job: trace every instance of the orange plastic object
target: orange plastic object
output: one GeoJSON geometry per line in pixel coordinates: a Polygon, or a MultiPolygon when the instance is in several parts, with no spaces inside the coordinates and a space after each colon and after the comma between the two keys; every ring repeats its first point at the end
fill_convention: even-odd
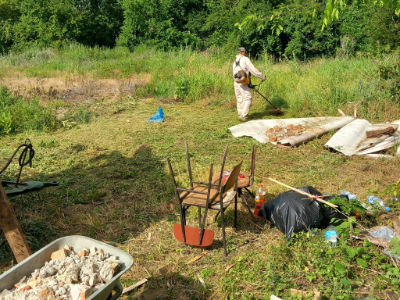
{"type": "MultiPolygon", "coordinates": [[[[202,247],[206,247],[210,246],[213,242],[214,238],[214,233],[212,230],[204,229],[204,233],[203,237],[202,242],[203,243],[199,244],[200,233],[201,229],[188,226],[185,226],[185,230],[186,244],[193,246],[202,247]]],[[[181,224],[175,222],[174,227],[174,236],[178,241],[183,242],[184,242],[182,233],[181,224]]]]}

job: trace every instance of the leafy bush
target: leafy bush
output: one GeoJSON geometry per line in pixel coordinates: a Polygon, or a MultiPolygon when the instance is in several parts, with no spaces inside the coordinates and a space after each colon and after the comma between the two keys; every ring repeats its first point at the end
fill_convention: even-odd
{"type": "Polygon", "coordinates": [[[35,46],[42,47],[67,45],[70,41],[75,41],[90,46],[114,46],[121,27],[123,18],[122,13],[122,9],[118,0],[90,1],[68,0],[59,1],[57,0],[28,0],[18,1],[14,0],[10,1],[0,0],[0,53],[4,53],[11,49],[20,50],[35,46]]]}
{"type": "Polygon", "coordinates": [[[386,60],[379,64],[378,69],[378,73],[380,81],[380,86],[383,91],[387,94],[387,98],[396,103],[400,103],[400,59],[395,60],[386,60]]]}
{"type": "Polygon", "coordinates": [[[155,0],[146,1],[142,0],[123,0],[122,3],[124,11],[124,22],[119,39],[119,45],[126,46],[131,49],[140,44],[154,45],[164,49],[171,49],[177,47],[192,45],[196,45],[198,41],[197,36],[189,31],[187,27],[188,20],[200,10],[202,9],[202,0],[181,0],[177,1],[171,0],[165,0],[161,1],[155,0]]]}
{"type": "Polygon", "coordinates": [[[2,87],[0,89],[0,135],[4,135],[14,133],[19,133],[28,130],[52,130],[58,127],[59,123],[56,119],[54,114],[51,108],[42,106],[37,99],[26,100],[12,95],[6,88],[2,87]]]}

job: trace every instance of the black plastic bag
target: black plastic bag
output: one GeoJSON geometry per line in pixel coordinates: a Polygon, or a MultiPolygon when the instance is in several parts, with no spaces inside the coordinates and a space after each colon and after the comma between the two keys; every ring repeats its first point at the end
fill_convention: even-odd
{"type": "MultiPolygon", "coordinates": [[[[259,215],[264,217],[269,220],[281,231],[285,234],[288,240],[291,238],[292,234],[311,228],[320,227],[320,226],[324,227],[329,223],[330,219],[327,219],[322,212],[320,203],[315,200],[301,200],[308,197],[293,191],[289,191],[280,194],[272,201],[264,205],[261,209],[259,215]]],[[[322,195],[319,191],[310,186],[299,188],[303,191],[313,195],[322,195]]]]}

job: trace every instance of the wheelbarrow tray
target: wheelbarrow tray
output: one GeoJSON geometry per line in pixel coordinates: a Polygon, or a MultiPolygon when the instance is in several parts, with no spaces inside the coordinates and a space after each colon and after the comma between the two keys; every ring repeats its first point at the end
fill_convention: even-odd
{"type": "Polygon", "coordinates": [[[120,290],[119,277],[132,267],[133,261],[132,256],[122,250],[97,240],[91,238],[78,235],[73,235],[60,238],[52,242],[36,252],[4,273],[0,277],[0,292],[5,289],[12,289],[17,282],[24,276],[29,276],[34,270],[42,267],[45,263],[45,262],[50,260],[51,253],[63,248],[66,245],[71,246],[76,253],[83,249],[89,249],[93,247],[100,249],[112,256],[116,257],[120,264],[121,268],[120,272],[107,282],[99,289],[88,298],[88,300],[100,300],[107,299],[111,294],[113,289],[120,290]]]}

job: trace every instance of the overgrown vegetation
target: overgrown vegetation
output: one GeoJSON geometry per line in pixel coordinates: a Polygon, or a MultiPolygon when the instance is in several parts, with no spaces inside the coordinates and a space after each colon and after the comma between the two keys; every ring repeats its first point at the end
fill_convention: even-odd
{"type": "MultiPolygon", "coordinates": [[[[136,48],[134,53],[130,53],[126,48],[119,47],[112,49],[89,48],[74,44],[63,50],[48,49],[42,50],[31,50],[21,54],[11,54],[0,57],[0,77],[6,78],[18,73],[37,80],[44,78],[57,78],[68,84],[73,78],[81,76],[95,81],[106,78],[131,81],[133,98],[152,98],[166,102],[181,102],[190,103],[206,100],[215,105],[234,105],[233,100],[231,72],[232,57],[218,51],[200,52],[188,49],[168,52],[142,47],[136,48]]],[[[276,105],[284,108],[286,116],[307,116],[336,115],[338,107],[351,115],[356,106],[359,116],[374,121],[396,120],[399,112],[399,70],[400,56],[397,51],[379,58],[359,57],[338,57],[334,59],[316,59],[308,62],[286,61],[276,64],[266,56],[260,58],[255,64],[267,77],[266,82],[259,86],[260,91],[264,94],[276,105]]],[[[89,121],[91,112],[81,113],[79,123],[89,121]]],[[[90,102],[89,95],[82,94],[82,101],[90,102]]],[[[255,101],[264,104],[264,100],[255,95],[255,101]]],[[[42,91],[47,100],[51,91],[42,91]]],[[[67,92],[75,87],[65,87],[67,92]]]]}
{"type": "Polygon", "coordinates": [[[0,87],[0,135],[19,133],[29,130],[52,130],[57,128],[59,124],[55,117],[51,107],[45,107],[40,104],[38,99],[33,99],[27,100],[17,96],[13,96],[5,87],[0,87]]]}

